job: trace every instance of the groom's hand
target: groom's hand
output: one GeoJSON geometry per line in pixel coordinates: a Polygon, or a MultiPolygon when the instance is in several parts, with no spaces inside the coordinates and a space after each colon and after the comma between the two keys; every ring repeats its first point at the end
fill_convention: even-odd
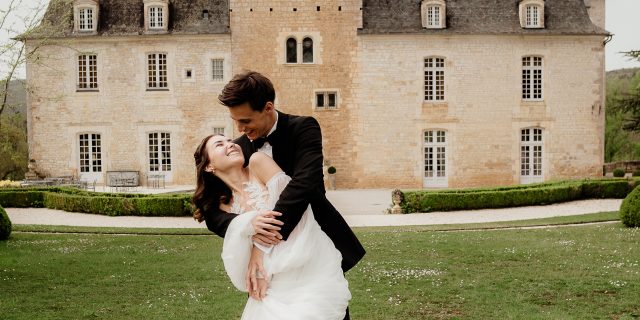
{"type": "Polygon", "coordinates": [[[256,234],[252,236],[252,240],[261,245],[265,246],[269,246],[278,244],[282,237],[280,233],[279,234],[280,227],[284,223],[281,221],[274,218],[277,216],[281,216],[282,214],[278,212],[272,211],[262,211],[251,222],[253,227],[256,234]]]}

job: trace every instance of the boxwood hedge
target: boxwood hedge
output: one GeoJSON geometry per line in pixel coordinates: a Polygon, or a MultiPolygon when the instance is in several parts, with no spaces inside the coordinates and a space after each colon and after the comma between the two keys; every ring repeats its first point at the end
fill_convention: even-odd
{"type": "Polygon", "coordinates": [[[595,198],[624,198],[637,184],[639,180],[615,179],[599,179],[597,180],[567,181],[553,182],[507,187],[463,189],[459,190],[403,190],[404,200],[401,205],[404,213],[463,210],[541,205],[577,200],[595,198]]]}
{"type": "Polygon", "coordinates": [[[78,212],[117,216],[124,215],[147,216],[190,216],[192,212],[191,201],[192,194],[147,195],[142,194],[108,193],[89,192],[72,188],[53,188],[26,188],[0,189],[0,205],[6,207],[43,207],[73,212],[78,212]]]}

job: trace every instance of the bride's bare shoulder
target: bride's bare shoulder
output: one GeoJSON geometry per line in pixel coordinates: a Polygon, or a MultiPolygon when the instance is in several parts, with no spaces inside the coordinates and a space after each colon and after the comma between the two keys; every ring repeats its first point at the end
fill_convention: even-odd
{"type": "Polygon", "coordinates": [[[283,170],[277,165],[275,161],[263,152],[256,152],[251,155],[249,162],[249,168],[252,174],[258,178],[264,185],[276,174],[283,170]]]}

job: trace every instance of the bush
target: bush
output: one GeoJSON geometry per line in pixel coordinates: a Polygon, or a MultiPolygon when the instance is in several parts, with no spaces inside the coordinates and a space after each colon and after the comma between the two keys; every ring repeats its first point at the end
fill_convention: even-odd
{"type": "Polygon", "coordinates": [[[619,168],[615,169],[614,168],[613,175],[615,177],[624,177],[625,175],[625,171],[623,169],[619,168]]]}
{"type": "Polygon", "coordinates": [[[637,184],[637,180],[603,179],[601,180],[569,181],[505,187],[478,189],[448,190],[429,191],[425,190],[403,191],[405,201],[402,202],[401,207],[405,213],[480,209],[538,205],[593,198],[624,198],[633,188],[637,184]]]}
{"type": "Polygon", "coordinates": [[[0,240],[7,240],[10,236],[12,229],[12,224],[8,216],[2,206],[0,206],[0,240]]]}
{"type": "Polygon", "coordinates": [[[0,190],[0,205],[6,207],[43,207],[73,212],[78,212],[116,216],[126,215],[143,216],[192,216],[191,194],[154,195],[138,194],[106,193],[89,192],[72,188],[63,188],[53,187],[51,188],[27,188],[5,189],[0,190]]]}
{"type": "Polygon", "coordinates": [[[623,224],[628,227],[640,227],[640,188],[636,188],[623,200],[620,210],[620,217],[623,224]]]}
{"type": "Polygon", "coordinates": [[[336,169],[334,166],[330,166],[328,169],[328,174],[335,174],[337,170],[336,169]]]}
{"type": "Polygon", "coordinates": [[[640,177],[640,170],[637,170],[633,172],[632,176],[635,177],[640,177]]]}

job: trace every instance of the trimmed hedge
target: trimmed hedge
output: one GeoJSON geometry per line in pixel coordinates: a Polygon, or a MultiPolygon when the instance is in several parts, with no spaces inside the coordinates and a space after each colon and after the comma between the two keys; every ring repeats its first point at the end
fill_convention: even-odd
{"type": "Polygon", "coordinates": [[[12,224],[7,214],[3,208],[4,207],[0,206],[0,240],[5,240],[9,239],[12,229],[12,224]]]}
{"type": "Polygon", "coordinates": [[[620,217],[623,224],[628,227],[640,227],[640,188],[635,188],[624,200],[621,206],[620,211],[620,217]]]}
{"type": "Polygon", "coordinates": [[[485,189],[446,190],[432,191],[424,190],[403,191],[404,200],[401,206],[404,213],[463,210],[541,205],[577,200],[595,198],[623,198],[637,185],[637,180],[615,179],[603,179],[601,180],[591,180],[547,183],[485,189]]]}
{"type": "Polygon", "coordinates": [[[116,216],[128,215],[139,216],[192,216],[191,194],[152,195],[140,194],[99,193],[69,188],[54,188],[17,188],[0,190],[0,205],[7,207],[43,207],[73,212],[78,212],[116,216]]]}

